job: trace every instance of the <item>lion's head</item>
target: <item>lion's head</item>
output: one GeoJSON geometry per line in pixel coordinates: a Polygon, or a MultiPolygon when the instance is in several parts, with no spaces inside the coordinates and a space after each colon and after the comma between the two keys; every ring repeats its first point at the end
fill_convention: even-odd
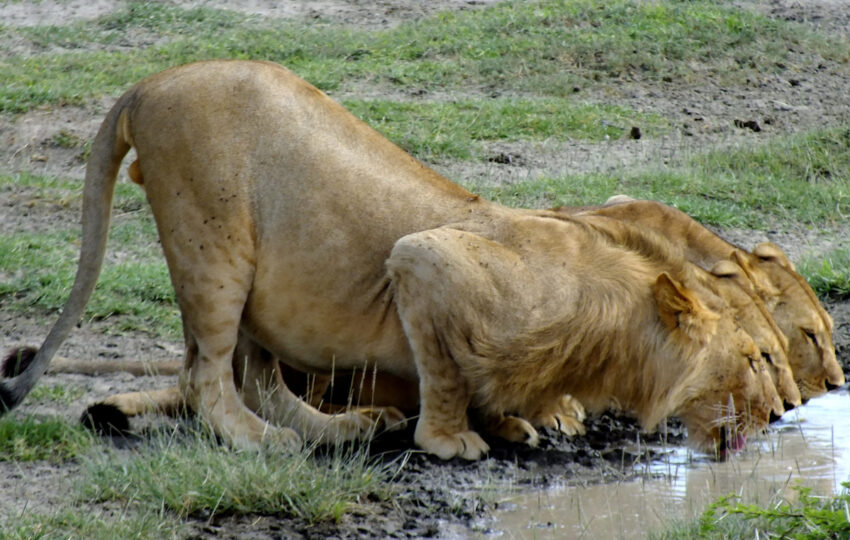
{"type": "Polygon", "coordinates": [[[768,367],[768,371],[779,395],[787,410],[801,404],[801,395],[794,378],[788,358],[788,340],[776,323],[762,300],[748,289],[751,289],[748,279],[739,265],[729,260],[718,262],[711,270],[711,274],[717,278],[716,284],[720,294],[735,311],[735,319],[748,334],[752,337],[768,367]]]}
{"type": "Polygon", "coordinates": [[[770,422],[771,414],[782,415],[784,409],[760,351],[753,339],[735,320],[735,310],[728,306],[719,311],[708,308],[696,290],[671,280],[665,273],[658,277],[653,288],[660,319],[669,329],[673,338],[678,341],[682,351],[692,351],[680,353],[680,361],[692,363],[692,374],[680,390],[683,394],[673,400],[681,403],[675,412],[687,426],[690,444],[709,453],[741,448],[748,434],[761,431],[770,422]]]}
{"type": "Polygon", "coordinates": [[[831,387],[843,385],[845,380],[842,370],[836,359],[832,335],[833,323],[809,285],[795,270],[793,265],[777,245],[766,242],[756,246],[751,254],[737,250],[733,254],[733,258],[745,272],[753,285],[753,289],[764,301],[777,324],[788,340],[788,359],[803,400],[823,394],[831,387]]]}
{"type": "Polygon", "coordinates": [[[747,292],[746,287],[752,288],[742,268],[730,260],[719,261],[709,272],[687,261],[680,245],[670,241],[654,229],[646,228],[634,223],[604,216],[584,215],[578,219],[605,234],[619,245],[623,245],[676,274],[695,282],[695,287],[700,290],[700,297],[709,309],[722,310],[731,306],[734,321],[738,324],[751,336],[761,352],[780,397],[792,408],[801,403],[801,396],[788,361],[788,341],[777,325],[761,299],[753,292],[747,292]]]}

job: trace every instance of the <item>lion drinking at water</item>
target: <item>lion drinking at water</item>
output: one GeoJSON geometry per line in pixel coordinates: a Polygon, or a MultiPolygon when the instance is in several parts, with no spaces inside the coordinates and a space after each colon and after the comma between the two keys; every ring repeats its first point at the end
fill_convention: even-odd
{"type": "Polygon", "coordinates": [[[615,400],[635,410],[648,426],[671,412],[682,413],[700,444],[714,444],[726,431],[760,429],[778,401],[757,348],[724,311],[713,311],[683,277],[667,274],[564,219],[533,217],[483,200],[425,167],[291,72],[270,63],[221,61],[192,64],[151,76],[124,94],[107,116],[93,144],[84,187],[83,236],[79,269],[67,304],[28,369],[0,385],[0,399],[6,409],[16,406],[42,375],[58,347],[76,323],[94,287],[103,259],[113,190],[120,162],[132,146],[138,154],[137,170],[153,212],[182,315],[186,347],[180,383],[182,398],[226,440],[237,446],[294,445],[304,436],[343,440],[362,436],[374,425],[375,417],[355,411],[331,416],[320,413],[282,386],[271,396],[281,414],[272,425],[245,406],[235,387],[232,361],[240,333],[288,365],[309,373],[369,367],[409,380],[418,380],[423,403],[415,442],[440,457],[478,458],[487,447],[467,426],[467,406],[474,405],[491,421],[527,426],[506,413],[532,414],[533,399],[545,406],[580,380],[584,399],[615,400]],[[563,370],[543,392],[521,400],[498,389],[502,382],[523,386],[545,366],[550,373],[563,370]],[[623,379],[642,383],[627,389],[623,379]],[[600,340],[607,331],[618,339],[600,340]]]}

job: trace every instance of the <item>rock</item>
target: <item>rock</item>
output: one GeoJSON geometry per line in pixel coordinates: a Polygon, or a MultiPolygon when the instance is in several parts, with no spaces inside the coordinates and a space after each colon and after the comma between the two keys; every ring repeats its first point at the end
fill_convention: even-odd
{"type": "Polygon", "coordinates": [[[749,129],[754,132],[761,132],[762,130],[760,126],[757,121],[753,120],[746,120],[735,119],[733,123],[735,127],[740,128],[744,128],[749,129]]]}
{"type": "Polygon", "coordinates": [[[777,100],[773,100],[772,102],[774,110],[781,111],[785,111],[785,112],[794,110],[794,107],[786,103],[777,100]]]}

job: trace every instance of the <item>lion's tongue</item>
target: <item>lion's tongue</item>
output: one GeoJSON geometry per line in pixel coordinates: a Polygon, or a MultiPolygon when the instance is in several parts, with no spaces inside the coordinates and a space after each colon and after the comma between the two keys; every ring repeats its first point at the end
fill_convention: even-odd
{"type": "Polygon", "coordinates": [[[746,435],[739,433],[737,433],[734,438],[730,445],[730,449],[735,452],[741,451],[744,447],[746,443],[746,435]]]}

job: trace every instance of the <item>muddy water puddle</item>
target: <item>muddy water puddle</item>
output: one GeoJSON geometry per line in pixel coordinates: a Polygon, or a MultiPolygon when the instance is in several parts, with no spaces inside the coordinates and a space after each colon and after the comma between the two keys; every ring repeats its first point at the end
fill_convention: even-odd
{"type": "Polygon", "coordinates": [[[661,459],[638,465],[641,478],[636,481],[578,487],[559,487],[509,496],[501,502],[492,522],[487,524],[489,534],[482,537],[553,539],[557,538],[622,539],[646,538],[647,531],[660,529],[676,520],[686,520],[697,516],[717,497],[735,493],[746,502],[763,504],[781,498],[794,499],[797,494],[793,487],[799,485],[810,487],[815,495],[828,495],[841,490],[841,483],[850,481],[850,394],[846,387],[813,400],[801,407],[785,414],[760,441],[751,441],[747,450],[724,462],[718,462],[683,448],[656,448],[666,453],[661,459]]]}

